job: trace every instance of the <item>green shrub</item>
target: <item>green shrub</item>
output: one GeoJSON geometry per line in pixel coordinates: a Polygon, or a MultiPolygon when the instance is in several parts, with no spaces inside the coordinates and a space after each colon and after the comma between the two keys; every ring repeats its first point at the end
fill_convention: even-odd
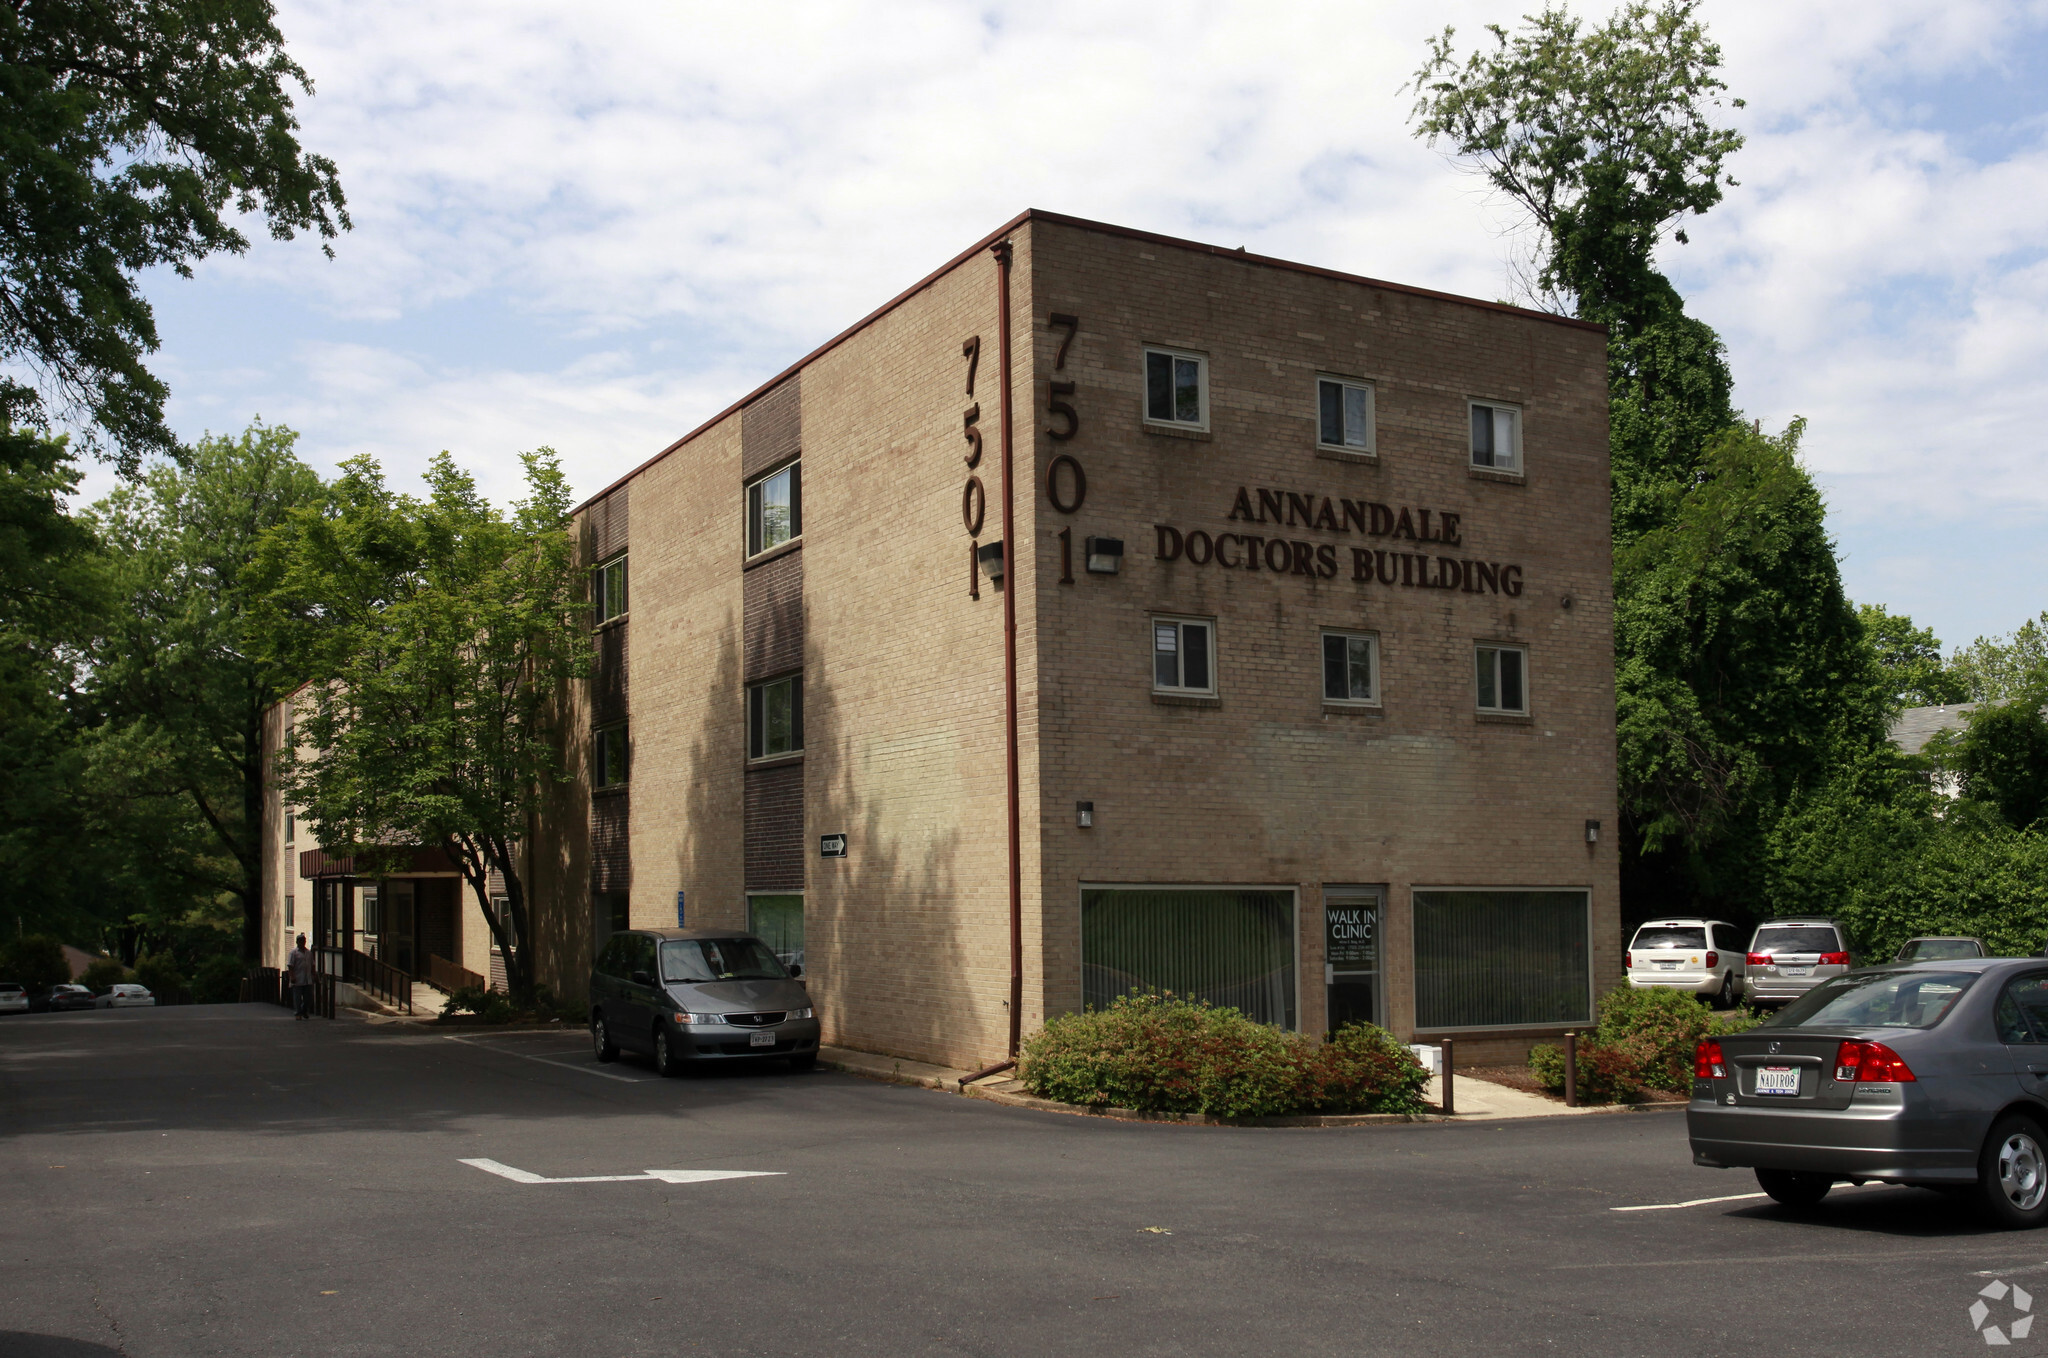
{"type": "Polygon", "coordinates": [[[102,992],[117,984],[130,980],[133,974],[116,958],[108,956],[95,959],[80,976],[78,983],[96,992],[102,992]]]}
{"type": "Polygon", "coordinates": [[[200,1003],[233,1003],[239,999],[241,982],[245,973],[244,965],[238,958],[230,955],[215,955],[200,963],[194,973],[192,985],[195,1000],[200,1003]]]}
{"type": "Polygon", "coordinates": [[[185,978],[172,958],[153,954],[138,959],[135,970],[136,980],[155,995],[167,998],[184,993],[188,988],[185,978]]]}
{"type": "MultiPolygon", "coordinates": [[[[1667,989],[1633,989],[1625,985],[1608,992],[1599,1002],[1597,1027],[1578,1041],[1578,1095],[1587,1102],[1633,1101],[1645,1087],[1681,1093],[1690,1092],[1696,1043],[1702,1038],[1746,1031],[1758,1021],[1744,1010],[1718,1015],[1690,993],[1667,989]]],[[[1531,1049],[1529,1069],[1542,1086],[1555,1094],[1563,1091],[1565,1062],[1562,1047],[1544,1044],[1531,1049]]]]}
{"type": "Polygon", "coordinates": [[[1362,1025],[1344,1028],[1322,1045],[1252,1020],[1238,1011],[1157,995],[1133,994],[1116,999],[1108,1009],[1058,1016],[1025,1043],[1020,1075],[1029,1090],[1042,1097],[1088,1106],[1235,1117],[1268,1117],[1304,1113],[1420,1110],[1426,1075],[1412,1054],[1381,1030],[1362,1025]]]}
{"type": "Polygon", "coordinates": [[[450,992],[442,1016],[449,1017],[464,1012],[473,1013],[487,1023],[505,1023],[521,1016],[505,993],[480,986],[466,986],[450,992]]]}
{"type": "Polygon", "coordinates": [[[50,934],[20,936],[0,946],[0,979],[18,982],[31,992],[39,994],[71,980],[69,965],[64,957],[60,940],[50,934]]]}

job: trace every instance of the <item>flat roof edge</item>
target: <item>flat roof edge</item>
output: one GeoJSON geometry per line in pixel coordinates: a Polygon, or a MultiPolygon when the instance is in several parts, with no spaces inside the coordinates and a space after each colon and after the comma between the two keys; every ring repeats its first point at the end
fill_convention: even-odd
{"type": "Polygon", "coordinates": [[[1039,209],[1026,209],[822,344],[576,505],[571,514],[581,513],[754,401],[1028,222],[1039,221],[1335,280],[1603,333],[1606,325],[1543,311],[1408,285],[1112,224],[1039,209]]]}

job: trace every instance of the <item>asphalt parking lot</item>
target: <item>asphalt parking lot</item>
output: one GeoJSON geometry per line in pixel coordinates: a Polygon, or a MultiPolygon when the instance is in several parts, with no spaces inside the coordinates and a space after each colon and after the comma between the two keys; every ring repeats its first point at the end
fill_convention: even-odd
{"type": "Polygon", "coordinates": [[[1028,1111],[831,1073],[726,1072],[666,1081],[631,1060],[598,1067],[576,1033],[448,1037],[342,1021],[299,1023],[265,1005],[7,1017],[0,1031],[0,1358],[244,1354],[626,1355],[1071,1354],[1925,1353],[1984,1349],[1969,1309],[1982,1289],[2009,1280],[1982,1323],[2009,1325],[2048,1279],[2048,1233],[1994,1233],[1931,1192],[1845,1188],[1803,1219],[1754,1196],[1754,1179],[1690,1166],[1681,1112],[1333,1130],[1226,1129],[1121,1123],[1028,1111]]]}

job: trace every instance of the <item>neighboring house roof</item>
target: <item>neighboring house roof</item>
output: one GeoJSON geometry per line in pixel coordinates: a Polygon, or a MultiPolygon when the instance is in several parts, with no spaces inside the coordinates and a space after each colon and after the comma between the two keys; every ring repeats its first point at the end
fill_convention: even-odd
{"type": "Polygon", "coordinates": [[[61,951],[70,970],[72,980],[76,982],[93,963],[101,959],[105,955],[93,953],[68,945],[61,945],[61,951]]]}
{"type": "Polygon", "coordinates": [[[1965,725],[1969,714],[1977,706],[1973,702],[1903,709],[1895,718],[1890,729],[1889,738],[1905,754],[1919,754],[1935,734],[1941,731],[1959,729],[1965,725]]]}

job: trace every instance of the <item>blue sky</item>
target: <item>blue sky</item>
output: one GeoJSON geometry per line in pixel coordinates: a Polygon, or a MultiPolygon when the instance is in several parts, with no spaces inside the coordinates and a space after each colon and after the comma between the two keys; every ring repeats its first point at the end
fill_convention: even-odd
{"type": "MultiPolygon", "coordinates": [[[[150,284],[180,433],[237,430],[256,415],[294,427],[315,466],[367,451],[403,482],[446,447],[502,496],[515,492],[516,450],[546,444],[560,450],[579,494],[608,482],[1022,208],[1043,207],[1484,298],[1511,296],[1512,216],[1471,177],[1408,135],[1402,86],[1436,27],[1515,22],[1507,5],[1310,3],[794,3],[580,6],[524,0],[284,2],[279,21],[319,92],[301,104],[307,143],[338,161],[356,225],[328,262],[310,242],[271,243],[150,284]]],[[[2048,433],[2038,412],[2048,405],[2048,3],[1707,3],[1748,144],[1732,167],[1742,185],[1663,257],[1694,309],[1727,338],[1742,407],[1771,428],[1805,415],[1807,461],[1826,492],[1851,597],[1910,613],[1951,645],[2011,629],[2048,606],[2048,433]]]]}

